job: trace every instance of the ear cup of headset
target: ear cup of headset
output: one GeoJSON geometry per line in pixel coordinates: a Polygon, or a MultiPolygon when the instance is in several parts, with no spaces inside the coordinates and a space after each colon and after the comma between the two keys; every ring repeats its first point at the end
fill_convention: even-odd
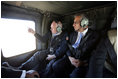
{"type": "Polygon", "coordinates": [[[59,26],[57,26],[57,31],[59,34],[62,30],[63,29],[59,26]]]}
{"type": "Polygon", "coordinates": [[[84,27],[88,26],[89,22],[89,20],[85,17],[83,17],[80,23],[80,26],[83,27],[84,27]]]}

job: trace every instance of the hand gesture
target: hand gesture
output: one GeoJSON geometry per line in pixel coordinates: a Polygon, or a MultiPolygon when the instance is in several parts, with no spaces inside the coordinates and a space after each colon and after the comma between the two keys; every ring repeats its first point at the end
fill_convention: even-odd
{"type": "Polygon", "coordinates": [[[28,32],[34,34],[35,34],[35,32],[32,28],[28,28],[28,32]]]}
{"type": "Polygon", "coordinates": [[[47,58],[45,59],[47,60],[51,60],[57,57],[53,54],[54,55],[51,55],[49,54],[47,58]]]}

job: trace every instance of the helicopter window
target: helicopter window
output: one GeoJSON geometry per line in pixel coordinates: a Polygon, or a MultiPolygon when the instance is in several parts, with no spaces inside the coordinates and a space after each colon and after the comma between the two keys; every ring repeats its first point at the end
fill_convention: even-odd
{"type": "Polygon", "coordinates": [[[3,18],[1,19],[0,34],[1,38],[0,41],[1,47],[4,57],[9,57],[21,54],[22,53],[23,53],[37,49],[36,48],[36,41],[34,35],[33,35],[29,33],[28,32],[28,28],[31,28],[35,30],[35,22],[33,21],[25,20],[11,19],[3,18]]]}

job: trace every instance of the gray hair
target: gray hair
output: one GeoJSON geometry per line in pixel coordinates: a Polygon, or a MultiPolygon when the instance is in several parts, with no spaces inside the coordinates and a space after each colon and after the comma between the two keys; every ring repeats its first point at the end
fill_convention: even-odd
{"type": "Polygon", "coordinates": [[[85,17],[86,18],[88,19],[86,15],[83,13],[78,13],[74,15],[74,18],[78,16],[81,16],[81,19],[85,17]]]}

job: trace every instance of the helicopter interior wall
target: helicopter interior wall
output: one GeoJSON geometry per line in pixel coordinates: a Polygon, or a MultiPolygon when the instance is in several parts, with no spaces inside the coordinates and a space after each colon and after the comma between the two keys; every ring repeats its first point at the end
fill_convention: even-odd
{"type": "MultiPolygon", "coordinates": [[[[116,12],[116,7],[114,6],[109,6],[100,8],[95,9],[97,8],[84,12],[80,12],[80,13],[84,13],[90,16],[88,16],[89,19],[89,24],[90,22],[89,27],[89,28],[93,28],[91,29],[99,31],[101,30],[104,30],[104,28],[109,28],[110,26],[105,27],[107,26],[106,25],[108,21],[108,20],[112,21],[114,17],[114,14],[112,13],[116,12]]],[[[64,20],[65,22],[66,24],[67,22],[67,27],[70,27],[69,30],[70,28],[73,29],[71,28],[73,23],[73,19],[74,13],[73,15],[65,16],[64,20]]]]}

